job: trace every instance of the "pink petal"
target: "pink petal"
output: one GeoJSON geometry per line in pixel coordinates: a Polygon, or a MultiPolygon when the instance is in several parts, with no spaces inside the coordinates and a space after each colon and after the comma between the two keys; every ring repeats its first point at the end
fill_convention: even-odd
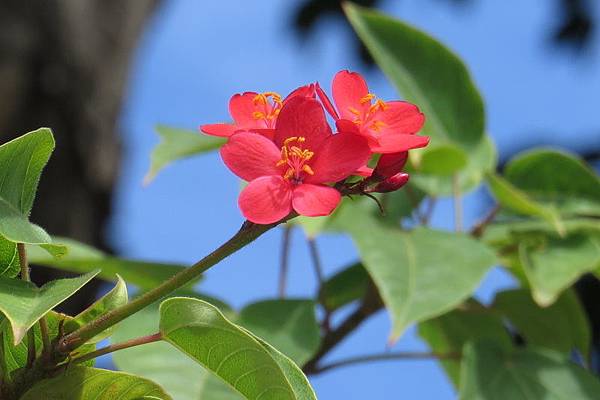
{"type": "Polygon", "coordinates": [[[239,196],[238,203],[241,211],[245,218],[252,222],[259,224],[268,224],[276,222],[287,216],[292,210],[292,189],[290,184],[280,176],[264,176],[251,181],[244,189],[239,196]]]}
{"type": "Polygon", "coordinates": [[[224,137],[228,137],[232,135],[238,129],[236,125],[223,123],[217,124],[206,124],[201,126],[200,129],[203,133],[214,136],[224,137]]]}
{"type": "Polygon", "coordinates": [[[254,111],[265,112],[265,105],[255,104],[254,99],[258,93],[254,92],[246,92],[242,94],[236,94],[230,99],[229,108],[230,113],[236,124],[243,127],[267,128],[265,121],[262,119],[255,119],[253,115],[254,111]]]}
{"type": "Polygon", "coordinates": [[[303,137],[306,139],[305,146],[308,148],[314,148],[319,146],[322,141],[332,135],[330,127],[327,123],[323,108],[319,102],[315,99],[306,97],[297,96],[288,100],[281,110],[276,123],[275,142],[278,146],[282,146],[286,138],[293,137],[303,137]]]}
{"type": "Polygon", "coordinates": [[[391,133],[398,134],[413,134],[419,131],[422,127],[425,121],[425,117],[416,106],[410,103],[402,101],[391,101],[385,103],[386,107],[385,110],[378,112],[374,119],[379,120],[385,124],[380,130],[381,134],[391,133]]]}
{"type": "Polygon", "coordinates": [[[386,134],[380,136],[377,141],[379,143],[370,143],[372,152],[385,154],[390,153],[397,153],[406,151],[412,149],[424,147],[429,143],[429,137],[409,134],[386,134]]]}
{"type": "Polygon", "coordinates": [[[358,126],[353,122],[349,120],[345,119],[339,119],[335,121],[338,132],[352,133],[356,133],[356,134],[360,133],[360,130],[358,126]]]}
{"type": "Polygon", "coordinates": [[[240,132],[231,136],[227,144],[222,147],[220,151],[221,156],[224,162],[233,173],[245,180],[250,181],[262,176],[277,175],[281,175],[281,169],[275,166],[280,159],[280,151],[269,139],[257,133],[245,132],[240,132]]]}
{"type": "Polygon", "coordinates": [[[370,103],[361,104],[359,100],[369,93],[367,84],[363,77],[358,73],[345,70],[337,73],[333,79],[332,88],[333,98],[336,106],[341,118],[353,120],[357,116],[350,112],[350,107],[361,111],[370,105],[370,103]]]}
{"type": "Polygon", "coordinates": [[[325,216],[331,214],[341,200],[341,196],[338,191],[328,186],[308,184],[302,184],[297,186],[293,190],[292,204],[295,211],[304,216],[325,216]]]}
{"type": "Polygon", "coordinates": [[[314,158],[308,162],[314,173],[314,175],[306,177],[305,182],[314,183],[325,183],[336,182],[344,179],[351,175],[361,167],[365,166],[371,155],[367,141],[364,137],[350,133],[341,133],[332,136],[324,142],[322,146],[314,149],[314,158]]]}
{"type": "Polygon", "coordinates": [[[363,167],[359,167],[353,174],[354,175],[365,177],[370,177],[373,173],[374,169],[367,166],[361,166],[363,167]]]}

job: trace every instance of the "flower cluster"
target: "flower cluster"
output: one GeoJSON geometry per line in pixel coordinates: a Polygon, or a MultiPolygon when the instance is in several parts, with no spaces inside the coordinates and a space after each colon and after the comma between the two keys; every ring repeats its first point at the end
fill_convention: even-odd
{"type": "Polygon", "coordinates": [[[333,103],[317,83],[300,87],[284,98],[273,92],[236,94],[230,99],[229,110],[234,123],[201,125],[202,132],[210,135],[227,137],[228,141],[221,149],[222,159],[232,172],[249,183],[239,196],[239,206],[244,216],[253,223],[266,224],[277,222],[293,212],[307,216],[327,216],[337,207],[343,194],[364,194],[397,190],[408,181],[408,175],[402,172],[409,150],[426,146],[430,138],[416,135],[424,123],[424,116],[415,105],[402,101],[383,101],[370,92],[364,79],[357,73],[341,70],[334,78],[332,86],[333,103]],[[325,112],[329,113],[335,122],[336,133],[329,127],[325,112]],[[377,154],[381,155],[374,169],[368,167],[368,162],[377,154]],[[345,183],[350,176],[362,176],[362,180],[345,183]]]}

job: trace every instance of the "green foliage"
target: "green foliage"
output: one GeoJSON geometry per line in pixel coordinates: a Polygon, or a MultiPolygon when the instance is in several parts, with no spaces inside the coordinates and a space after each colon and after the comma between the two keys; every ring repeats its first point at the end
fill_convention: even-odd
{"type": "Polygon", "coordinates": [[[28,253],[30,262],[36,264],[76,273],[86,273],[99,269],[98,278],[110,281],[116,281],[119,274],[127,282],[137,286],[142,289],[151,289],[185,268],[185,266],[174,264],[149,262],[119,258],[108,255],[94,248],[71,239],[57,238],[58,242],[63,243],[68,250],[67,254],[57,259],[47,254],[32,246],[28,246],[28,253]]]}
{"type": "Polygon", "coordinates": [[[528,290],[524,289],[516,289],[497,293],[492,307],[506,317],[525,340],[530,345],[552,349],[569,354],[573,350],[577,349],[584,355],[588,354],[591,340],[589,322],[574,292],[569,290],[564,293],[553,305],[543,308],[534,303],[528,290]]]}
{"type": "Polygon", "coordinates": [[[0,276],[4,276],[12,278],[18,275],[20,271],[20,265],[18,252],[17,248],[17,244],[6,239],[0,236],[0,276]]]}
{"type": "Polygon", "coordinates": [[[160,330],[164,339],[220,377],[248,399],[254,399],[259,396],[266,399],[316,399],[313,390],[299,368],[288,358],[260,339],[254,336],[246,330],[228,321],[218,309],[204,301],[187,298],[171,298],[162,303],[160,309],[160,330]]]}
{"type": "Polygon", "coordinates": [[[570,362],[566,356],[549,350],[535,349],[523,349],[507,350],[490,342],[481,342],[474,344],[465,345],[461,375],[460,400],[504,400],[508,399],[515,400],[545,399],[560,400],[579,399],[577,400],[597,399],[600,392],[600,381],[580,367],[570,362]]]}
{"type": "Polygon", "coordinates": [[[149,399],[172,400],[157,384],[146,379],[124,373],[87,367],[69,367],[65,372],[51,379],[42,380],[22,396],[20,400],[37,400],[41,399],[50,400],[112,400],[119,399],[126,400],[149,399]]]}
{"type": "Polygon", "coordinates": [[[340,271],[325,281],[319,292],[319,298],[324,307],[331,311],[335,311],[344,306],[352,302],[363,298],[367,293],[369,282],[369,276],[362,263],[356,263],[347,268],[340,271]]]}
{"type": "Polygon", "coordinates": [[[31,283],[18,280],[0,277],[0,310],[9,322],[11,326],[15,345],[19,344],[26,333],[40,318],[46,314],[56,306],[71,296],[80,289],[95,276],[97,272],[93,272],[76,278],[56,280],[48,283],[39,289],[31,283]]]}
{"type": "Polygon", "coordinates": [[[222,146],[226,141],[222,138],[209,136],[196,132],[159,125],[156,130],[160,137],[161,141],[152,152],[150,168],[144,180],[146,184],[152,181],[159,171],[175,160],[189,157],[195,155],[212,151],[222,146]]]}
{"type": "Polygon", "coordinates": [[[379,290],[381,296],[391,315],[393,324],[392,339],[399,337],[410,324],[436,316],[448,311],[469,297],[489,268],[496,263],[496,258],[491,250],[483,244],[463,235],[421,228],[408,232],[382,227],[352,207],[347,206],[342,212],[347,213],[345,227],[350,233],[357,246],[365,267],[379,290]]]}

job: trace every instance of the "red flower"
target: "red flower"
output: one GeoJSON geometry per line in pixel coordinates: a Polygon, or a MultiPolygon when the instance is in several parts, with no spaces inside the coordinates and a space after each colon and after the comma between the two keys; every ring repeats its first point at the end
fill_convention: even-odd
{"type": "Polygon", "coordinates": [[[279,221],[294,210],[301,215],[310,216],[319,216],[328,215],[337,207],[341,197],[339,191],[325,184],[341,181],[345,179],[361,166],[365,165],[370,155],[367,142],[363,137],[350,133],[345,133],[333,135],[327,123],[322,106],[316,99],[296,95],[286,103],[281,109],[275,129],[273,140],[252,132],[240,132],[231,136],[227,144],[222,147],[221,154],[224,162],[237,176],[250,182],[240,195],[238,204],[244,216],[250,221],[261,224],[267,224],[279,221]]]}
{"type": "Polygon", "coordinates": [[[426,146],[429,141],[428,137],[414,135],[422,128],[424,121],[424,116],[415,105],[402,101],[384,101],[377,99],[375,95],[369,92],[367,84],[360,74],[347,71],[340,71],[335,76],[332,85],[332,92],[337,111],[320,87],[316,87],[317,92],[326,109],[334,118],[339,131],[359,133],[367,138],[372,152],[377,153],[397,153],[426,146]]]}
{"type": "Polygon", "coordinates": [[[277,118],[283,105],[290,99],[297,96],[308,97],[315,97],[315,84],[311,84],[297,88],[284,99],[278,94],[274,92],[265,92],[261,93],[249,92],[232,96],[229,103],[229,111],[234,123],[230,124],[229,123],[207,124],[200,127],[201,131],[207,134],[215,136],[228,137],[238,131],[252,131],[257,132],[272,138],[277,118]]]}

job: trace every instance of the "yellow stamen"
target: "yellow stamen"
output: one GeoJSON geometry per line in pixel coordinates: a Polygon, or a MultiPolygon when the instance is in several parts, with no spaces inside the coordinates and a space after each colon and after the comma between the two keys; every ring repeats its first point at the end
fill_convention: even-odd
{"type": "Polygon", "coordinates": [[[376,120],[371,123],[370,128],[378,132],[382,129],[381,128],[385,127],[387,124],[381,121],[377,120],[376,120]]]}
{"type": "Polygon", "coordinates": [[[377,96],[373,95],[375,94],[369,93],[368,94],[364,96],[360,99],[360,103],[363,104],[364,104],[369,102],[377,96]]]}
{"type": "Polygon", "coordinates": [[[302,171],[303,171],[310,175],[314,175],[314,171],[312,169],[309,165],[305,165],[302,167],[302,171]]]}
{"type": "Polygon", "coordinates": [[[266,117],[264,113],[259,111],[254,111],[252,115],[254,119],[264,119],[266,117]]]}
{"type": "Polygon", "coordinates": [[[307,149],[302,149],[300,145],[306,141],[306,137],[290,137],[285,139],[281,150],[281,159],[276,164],[277,167],[287,165],[288,167],[283,176],[286,180],[294,179],[296,183],[301,181],[301,173],[303,172],[309,175],[314,175],[314,172],[310,166],[306,164],[314,155],[314,152],[307,149]]]}
{"type": "Polygon", "coordinates": [[[353,114],[357,116],[360,116],[360,111],[353,107],[349,107],[348,110],[353,114]]]}

